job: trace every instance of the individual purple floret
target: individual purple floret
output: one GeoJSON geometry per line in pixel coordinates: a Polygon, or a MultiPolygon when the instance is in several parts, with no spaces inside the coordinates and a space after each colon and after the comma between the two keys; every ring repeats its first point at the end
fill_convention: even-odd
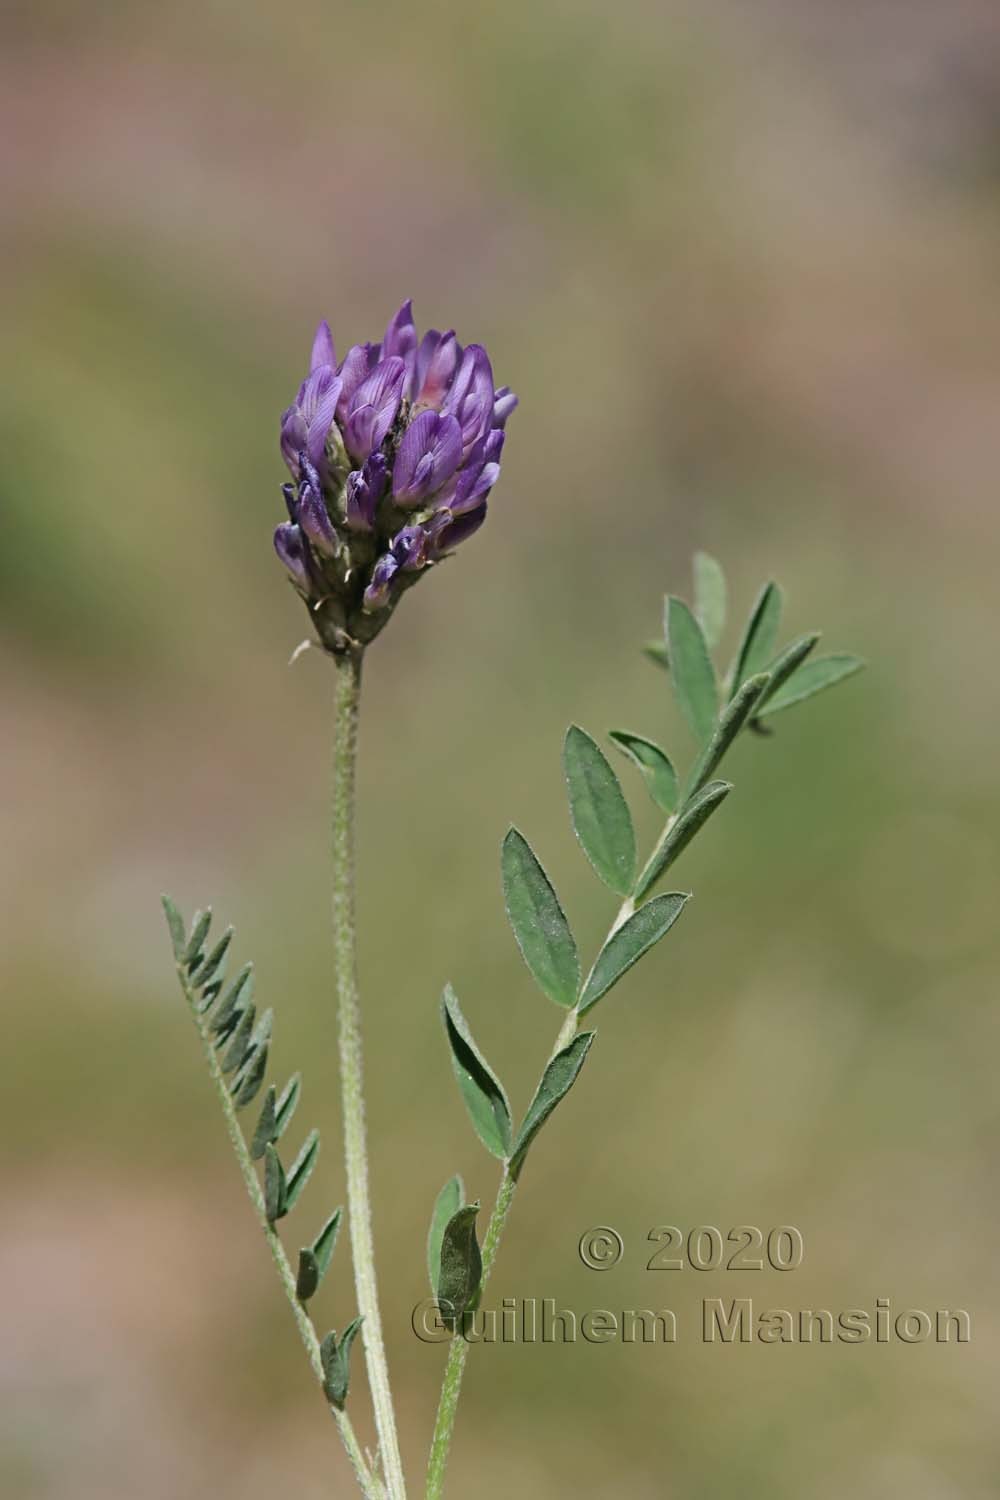
{"type": "Polygon", "coordinates": [[[488,496],[499,475],[505,425],[518,400],[508,386],[495,387],[490,359],[482,345],[459,346],[453,331],[417,334],[408,300],[390,321],[381,342],[354,345],[338,365],[330,326],[321,321],[313,340],[309,373],[281,420],[280,447],[293,481],[282,486],[289,519],[275,530],[275,549],[312,614],[322,644],[336,653],[365,645],[383,628],[403,591],[481,526],[486,516],[488,496]]]}

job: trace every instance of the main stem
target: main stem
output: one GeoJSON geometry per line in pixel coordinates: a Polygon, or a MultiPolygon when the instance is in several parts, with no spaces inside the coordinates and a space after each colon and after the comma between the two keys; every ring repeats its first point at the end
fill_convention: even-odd
{"type": "Polygon", "coordinates": [[[355,782],[361,673],[361,652],[336,656],[335,721],[332,810],[332,911],[335,983],[338,1003],[340,1068],[349,1222],[358,1309],[363,1318],[361,1330],[388,1500],[405,1500],[405,1485],[397,1436],[378,1301],[371,1217],[363,1094],[362,1050],[356,948],[354,829],[355,814],[355,782]]]}
{"type": "MultiPolygon", "coordinates": [[[[443,1380],[429,1458],[425,1500],[440,1500],[469,1344],[461,1332],[456,1332],[451,1342],[443,1380]]],[[[516,1180],[505,1166],[503,1175],[482,1248],[482,1271],[480,1287],[484,1288],[493,1266],[505,1222],[513,1200],[516,1180]]]]}

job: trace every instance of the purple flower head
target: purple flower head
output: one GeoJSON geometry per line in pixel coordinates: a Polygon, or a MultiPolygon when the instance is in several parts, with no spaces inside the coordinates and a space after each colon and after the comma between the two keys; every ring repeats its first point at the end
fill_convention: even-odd
{"type": "Polygon", "coordinates": [[[330,325],[320,322],[313,341],[308,375],[281,421],[281,450],[294,482],[282,487],[289,519],[275,533],[275,549],[309,606],[321,642],[333,652],[365,646],[382,629],[404,591],[483,524],[489,495],[499,476],[505,424],[518,403],[509,386],[495,387],[489,356],[479,343],[461,347],[454,332],[429,331],[420,339],[408,299],[389,321],[382,341],[354,344],[338,366],[330,325]]]}
{"type": "Polygon", "coordinates": [[[392,356],[379,362],[367,377],[359,384],[350,398],[343,427],[344,442],[350,455],[357,462],[362,462],[381,445],[398,413],[406,371],[404,362],[399,356],[392,356]]]}
{"type": "Polygon", "coordinates": [[[377,507],[385,492],[388,476],[388,464],[383,454],[376,452],[369,456],[362,469],[353,471],[348,475],[345,490],[345,517],[347,526],[354,531],[373,531],[375,524],[377,507]]]}
{"type": "Polygon", "coordinates": [[[399,446],[393,474],[393,495],[397,504],[404,508],[414,508],[440,489],[457,469],[462,457],[462,433],[456,418],[426,409],[410,423],[399,446]]]}

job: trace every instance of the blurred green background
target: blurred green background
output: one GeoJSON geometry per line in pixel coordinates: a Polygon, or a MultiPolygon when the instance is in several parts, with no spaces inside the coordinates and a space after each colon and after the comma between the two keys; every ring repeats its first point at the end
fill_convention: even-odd
{"type": "MultiPolygon", "coordinates": [[[[981,1497],[995,1494],[997,894],[996,672],[1000,342],[998,205],[1000,22],[989,4],[688,3],[302,4],[8,5],[0,129],[7,374],[0,397],[6,832],[3,844],[5,1091],[0,1490],[25,1500],[353,1493],[250,1215],[173,977],[157,899],[161,888],[232,921],[277,1017],[276,1070],[307,1072],[297,1129],[324,1127],[320,1168],[286,1236],[293,1251],[342,1193],[325,881],[330,674],[317,654],[286,665],[306,623],[269,544],[280,511],[277,418],[300,381],[316,319],[329,316],[340,347],[378,333],[406,294],[419,319],[488,343],[497,376],[521,393],[488,528],[411,598],[369,657],[363,729],[360,903],[376,1221],[391,1362],[416,1494],[445,1354],[411,1334],[429,1204],[450,1173],[491,1199],[495,1171],[465,1122],[436,1018],[441,982],[453,979],[484,1048],[523,1109],[559,1020],[522,970],[499,900],[498,840],[515,819],[549,865],[585,945],[595,945],[611,912],[569,834],[558,759],[564,725],[627,726],[690,753],[660,674],[637,653],[699,546],[723,559],[740,610],[772,571],[788,586],[787,634],[818,625],[871,669],[734,754],[736,792],[677,873],[698,895],[672,937],[600,1009],[600,1046],[527,1168],[490,1295],[551,1296],[572,1309],[670,1306],[692,1331],[702,1296],[753,1296],[760,1305],[968,1308],[970,1345],[753,1347],[506,1346],[472,1352],[448,1493],[494,1497],[981,1497]],[[647,1273],[647,1230],[662,1225],[797,1224],[807,1251],[795,1274],[647,1273]],[[577,1239],[595,1223],[619,1228],[626,1258],[602,1276],[578,1262],[577,1239]]],[[[354,1311],[343,1244],[317,1316],[340,1327],[354,1311]]],[[[360,1361],[354,1408],[368,1440],[360,1361]]]]}

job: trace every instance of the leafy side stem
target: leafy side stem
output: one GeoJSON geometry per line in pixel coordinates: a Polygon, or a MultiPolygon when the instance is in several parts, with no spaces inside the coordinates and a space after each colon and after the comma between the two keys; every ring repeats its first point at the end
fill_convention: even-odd
{"type": "Polygon", "coordinates": [[[361,1330],[388,1500],[405,1500],[405,1485],[396,1430],[377,1293],[369,1188],[363,1093],[362,1052],[356,948],[354,832],[355,812],[355,780],[361,676],[361,651],[335,656],[335,731],[332,806],[332,913],[335,984],[338,1004],[340,1072],[349,1222],[358,1309],[363,1318],[361,1330]]]}
{"type": "MultiPolygon", "coordinates": [[[[459,1330],[451,1341],[441,1391],[429,1457],[425,1500],[440,1500],[468,1349],[468,1343],[459,1330]]],[[[482,1266],[480,1293],[484,1289],[494,1263],[505,1223],[513,1200],[516,1180],[505,1166],[497,1196],[488,1224],[482,1248],[482,1266]]]]}
{"type": "MultiPolygon", "coordinates": [[[[441,1500],[443,1482],[468,1350],[468,1342],[457,1333],[451,1343],[443,1381],[430,1453],[425,1500],[441,1500]]],[[[494,1262],[502,1232],[513,1200],[516,1178],[506,1165],[500,1188],[488,1225],[482,1251],[483,1266],[480,1287],[484,1287],[494,1262]]],[[[579,1027],[579,1013],[575,1006],[567,1012],[550,1057],[550,1061],[573,1041],[579,1027]]],[[[635,911],[635,898],[631,894],[622,901],[605,940],[605,945],[635,911]]],[[[658,855],[676,820],[670,817],[658,838],[644,872],[658,855]]]]}
{"type": "MultiPolygon", "coordinates": [[[[267,1217],[264,1195],[238,1120],[233,1098],[221,1067],[218,1052],[209,1033],[204,1015],[200,1014],[185,966],[178,963],[177,970],[181,986],[199,1034],[209,1071],[222,1109],[231,1143],[249,1196],[269,1249],[286,1297],[290,1305],[313,1372],[321,1388],[325,1385],[319,1339],[311,1318],[296,1293],[296,1278],[279,1236],[267,1217]]],[[[331,1404],[330,1409],[363,1493],[370,1500],[382,1500],[382,1485],[369,1469],[349,1416],[331,1404]]]]}

